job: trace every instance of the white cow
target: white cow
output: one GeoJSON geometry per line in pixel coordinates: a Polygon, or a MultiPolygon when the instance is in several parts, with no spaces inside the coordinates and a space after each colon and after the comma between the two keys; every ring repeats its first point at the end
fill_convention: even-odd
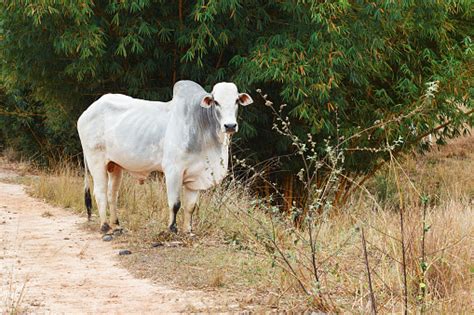
{"type": "Polygon", "coordinates": [[[172,101],[166,102],[157,102],[142,100],[119,94],[106,94],[96,101],[79,117],[77,126],[84,154],[85,170],[85,199],[89,220],[92,206],[88,178],[88,169],[92,175],[94,184],[94,193],[99,210],[101,231],[105,233],[111,229],[120,229],[116,211],[117,199],[123,169],[128,171],[140,180],[145,179],[151,171],[161,171],[165,174],[169,211],[169,229],[173,232],[177,232],[176,215],[181,206],[180,195],[184,186],[185,229],[190,232],[192,228],[192,215],[199,191],[207,189],[220,182],[226,176],[228,163],[228,148],[230,135],[239,129],[236,120],[238,104],[245,106],[254,102],[247,93],[239,93],[235,84],[223,82],[215,85],[210,95],[198,84],[191,81],[179,81],[174,85],[172,101]],[[107,223],[106,212],[107,202],[109,206],[111,226],[107,223]]]}

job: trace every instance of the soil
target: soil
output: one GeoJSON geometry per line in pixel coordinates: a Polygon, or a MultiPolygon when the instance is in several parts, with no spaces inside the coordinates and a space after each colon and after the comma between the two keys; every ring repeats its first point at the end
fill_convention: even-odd
{"type": "MultiPolygon", "coordinates": [[[[119,251],[127,248],[116,248],[110,243],[102,241],[99,233],[88,232],[80,227],[85,219],[63,209],[52,206],[28,196],[21,185],[0,182],[0,313],[110,313],[114,314],[145,313],[235,311],[239,309],[239,305],[232,304],[234,300],[229,297],[195,290],[185,290],[135,277],[127,270],[120,266],[119,251]]],[[[0,178],[15,176],[13,172],[0,169],[0,178]]]]}

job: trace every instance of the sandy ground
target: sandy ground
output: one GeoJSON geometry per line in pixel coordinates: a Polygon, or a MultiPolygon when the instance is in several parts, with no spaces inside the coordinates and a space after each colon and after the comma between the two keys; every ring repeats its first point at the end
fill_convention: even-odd
{"type": "MultiPolygon", "coordinates": [[[[224,298],[210,295],[200,291],[186,291],[152,283],[143,279],[137,279],[119,265],[118,249],[101,240],[99,233],[90,233],[78,228],[84,219],[62,209],[51,206],[28,196],[21,185],[0,183],[0,314],[13,312],[40,313],[104,313],[115,314],[189,312],[207,312],[218,309],[228,302],[224,298]]],[[[0,170],[0,178],[13,175],[0,170]]],[[[223,309],[235,308],[229,305],[223,309]]]]}

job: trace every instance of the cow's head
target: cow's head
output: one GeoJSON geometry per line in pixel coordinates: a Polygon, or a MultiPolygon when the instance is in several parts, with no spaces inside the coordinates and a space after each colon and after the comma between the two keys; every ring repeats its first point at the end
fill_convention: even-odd
{"type": "Polygon", "coordinates": [[[204,96],[201,101],[201,106],[205,108],[215,107],[218,119],[220,124],[221,132],[231,134],[238,131],[237,116],[238,105],[247,106],[254,102],[249,95],[245,93],[239,93],[235,84],[225,82],[221,82],[214,86],[211,94],[204,96]]]}

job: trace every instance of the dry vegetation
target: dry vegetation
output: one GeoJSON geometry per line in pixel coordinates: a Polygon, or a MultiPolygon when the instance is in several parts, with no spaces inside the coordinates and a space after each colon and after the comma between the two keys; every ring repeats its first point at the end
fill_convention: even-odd
{"type": "MultiPolygon", "coordinates": [[[[317,225],[315,262],[319,280],[315,280],[311,257],[305,242],[296,242],[295,233],[302,233],[288,227],[284,217],[275,218],[264,201],[254,198],[240,183],[230,182],[204,194],[200,200],[196,227],[197,237],[171,236],[165,233],[167,220],[166,199],[162,180],[158,177],[141,186],[128,176],[124,178],[119,199],[121,220],[128,233],[114,240],[128,246],[135,253],[122,260],[135,274],[161,281],[171,281],[177,286],[210,290],[227,290],[240,293],[242,303],[296,310],[316,309],[334,312],[350,312],[367,313],[371,311],[370,284],[372,287],[376,310],[380,313],[401,312],[404,308],[405,298],[410,312],[470,312],[472,305],[472,256],[474,224],[473,215],[474,191],[474,137],[458,138],[447,146],[433,151],[425,156],[413,155],[400,164],[395,160],[367,186],[368,191],[355,194],[347,207],[323,217],[317,225]],[[403,211],[403,252],[400,222],[400,204],[403,211]],[[309,289],[308,295],[302,292],[301,286],[309,289]],[[369,284],[367,269],[372,277],[369,284]],[[364,255],[364,245],[367,252],[367,260],[364,255]],[[365,242],[360,238],[363,230],[365,242]]],[[[79,168],[64,164],[52,174],[43,174],[39,178],[27,180],[32,195],[84,214],[82,180],[79,168]]],[[[98,231],[98,223],[85,224],[98,231]]]]}

